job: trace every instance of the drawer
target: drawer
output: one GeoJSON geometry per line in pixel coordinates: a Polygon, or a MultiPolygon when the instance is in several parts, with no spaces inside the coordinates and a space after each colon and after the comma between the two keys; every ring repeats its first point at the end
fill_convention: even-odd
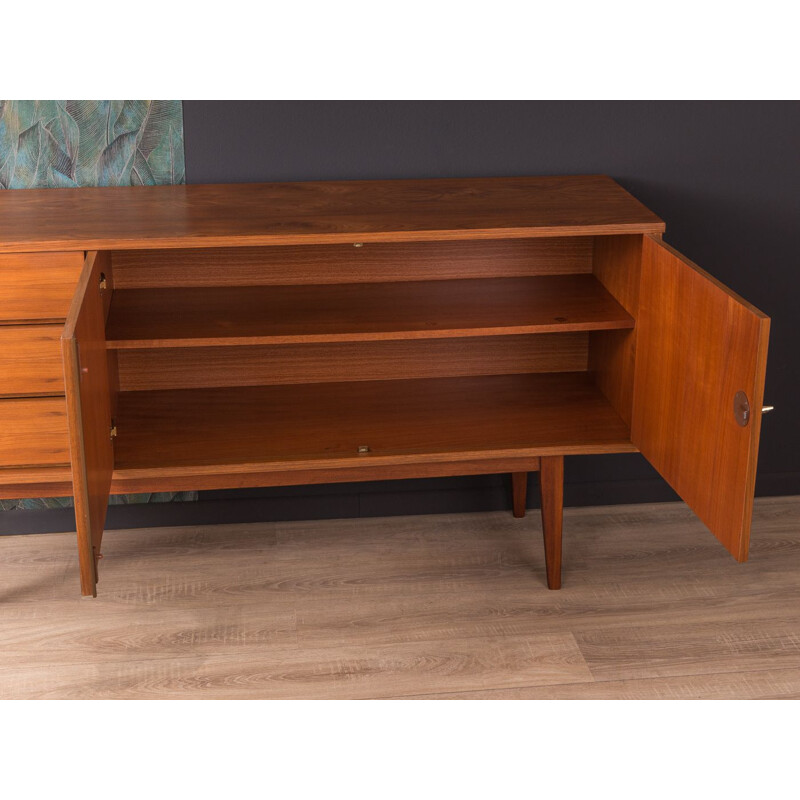
{"type": "Polygon", "coordinates": [[[47,394],[61,394],[65,393],[60,340],[63,325],[51,325],[0,326],[0,396],[47,394]]]}
{"type": "Polygon", "coordinates": [[[69,450],[67,426],[66,401],[64,397],[26,399],[0,399],[0,467],[69,464],[69,450]]]}
{"type": "Polygon", "coordinates": [[[0,468],[0,500],[31,498],[66,497],[73,494],[71,467],[67,465],[50,466],[12,467],[0,468]]]}
{"type": "Polygon", "coordinates": [[[43,320],[65,320],[77,283],[84,259],[83,251],[69,252],[0,254],[0,322],[43,320]]]}

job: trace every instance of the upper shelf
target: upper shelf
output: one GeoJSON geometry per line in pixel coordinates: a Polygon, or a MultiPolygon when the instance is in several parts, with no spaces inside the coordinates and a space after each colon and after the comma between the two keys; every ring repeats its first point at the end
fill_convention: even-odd
{"type": "Polygon", "coordinates": [[[634,320],[591,274],[576,275],[357,284],[114,290],[105,338],[110,349],[422,339],[633,328],[634,320]]]}
{"type": "Polygon", "coordinates": [[[345,242],[418,241],[663,232],[665,223],[610,178],[596,175],[504,178],[318,182],[19,190],[0,192],[0,252],[26,251],[210,247],[243,245],[327,244],[345,242]]]}

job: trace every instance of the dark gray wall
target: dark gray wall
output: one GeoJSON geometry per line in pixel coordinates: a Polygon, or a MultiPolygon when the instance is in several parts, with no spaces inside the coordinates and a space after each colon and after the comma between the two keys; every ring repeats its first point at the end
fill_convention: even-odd
{"type": "MultiPolygon", "coordinates": [[[[757,489],[758,494],[800,493],[800,417],[796,405],[800,380],[796,305],[800,290],[800,102],[226,102],[192,101],[184,103],[187,179],[190,183],[330,179],[367,179],[609,173],[667,222],[666,240],[770,315],[773,319],[766,396],[778,409],[764,419],[757,489]]],[[[146,524],[162,519],[259,518],[363,515],[505,507],[510,501],[506,478],[489,477],[209,493],[195,509],[118,507],[111,514],[140,514],[146,524]]],[[[641,456],[567,458],[567,503],[635,502],[675,497],[641,456]]]]}

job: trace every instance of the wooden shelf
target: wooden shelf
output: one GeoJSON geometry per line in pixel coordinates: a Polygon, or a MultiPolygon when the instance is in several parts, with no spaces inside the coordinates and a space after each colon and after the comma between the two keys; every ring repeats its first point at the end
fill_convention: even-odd
{"type": "Polygon", "coordinates": [[[115,448],[115,480],[192,475],[197,476],[243,472],[382,466],[496,458],[532,457],[551,454],[632,452],[628,429],[585,372],[471,377],[205,389],[126,392],[119,394],[115,448]]]}
{"type": "Polygon", "coordinates": [[[501,335],[633,328],[634,320],[591,274],[515,278],[324,285],[148,289],[115,290],[105,338],[110,349],[328,342],[346,342],[501,335]]]}

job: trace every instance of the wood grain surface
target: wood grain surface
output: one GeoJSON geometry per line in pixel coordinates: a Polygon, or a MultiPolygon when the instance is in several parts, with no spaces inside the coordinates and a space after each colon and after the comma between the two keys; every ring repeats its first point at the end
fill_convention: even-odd
{"type": "Polygon", "coordinates": [[[107,353],[104,336],[105,318],[109,295],[113,289],[110,258],[106,252],[88,254],[63,333],[62,340],[72,472],[82,591],[82,595],[96,595],[97,569],[114,463],[113,444],[110,436],[112,425],[111,409],[112,405],[107,353]]]}
{"type": "Polygon", "coordinates": [[[0,396],[29,395],[63,395],[65,391],[60,344],[62,325],[18,325],[14,326],[0,326],[0,396]]]}
{"type": "Polygon", "coordinates": [[[585,372],[549,374],[430,379],[120,393],[115,452],[116,474],[121,478],[214,474],[224,465],[252,465],[252,471],[387,465],[571,453],[632,452],[628,430],[585,372]]]}
{"type": "MultiPolygon", "coordinates": [[[[631,330],[605,331],[593,332],[590,337],[589,369],[593,372],[599,387],[626,423],[630,425],[632,416],[637,329],[631,330]]],[[[607,237],[595,237],[593,268],[594,275],[613,296],[618,303],[634,318],[638,317],[642,256],[642,236],[611,236],[607,237]]]]}
{"type": "Polygon", "coordinates": [[[382,465],[371,464],[367,461],[347,467],[325,468],[306,467],[271,471],[268,465],[239,464],[227,465],[224,469],[168,470],[116,470],[113,477],[111,489],[114,494],[137,492],[179,491],[305,485],[369,481],[414,479],[507,473],[517,470],[534,471],[539,470],[539,457],[510,457],[488,458],[484,457],[470,460],[436,461],[382,465]]]}
{"type": "MultiPolygon", "coordinates": [[[[245,468],[240,472],[234,467],[227,468],[217,481],[213,475],[142,478],[124,478],[117,474],[112,477],[111,494],[127,494],[139,492],[178,491],[194,491],[201,487],[212,489],[252,487],[255,479],[260,487],[380,480],[397,480],[417,478],[508,473],[518,470],[536,472],[539,468],[539,458],[512,458],[465,460],[386,466],[380,467],[364,465],[349,468],[260,472],[256,476],[245,468]]],[[[71,496],[73,491],[72,474],[69,464],[55,467],[0,467],[0,499],[55,497],[71,496]]]]}
{"type": "Polygon", "coordinates": [[[125,391],[164,389],[359,381],[549,372],[586,371],[588,359],[588,333],[557,333],[544,335],[516,335],[497,337],[368,342],[176,348],[128,349],[108,351],[117,358],[120,390],[125,391]]]}
{"type": "MultiPolygon", "coordinates": [[[[71,495],[73,490],[71,467],[67,462],[59,466],[49,467],[0,467],[0,499],[38,498],[49,497],[63,497],[71,495]]],[[[68,439],[65,439],[65,445],[68,445],[68,439]]],[[[64,425],[66,434],[66,421],[64,425]]]]}
{"type": "Polygon", "coordinates": [[[591,275],[520,278],[297,286],[189,288],[114,291],[106,334],[109,349],[137,348],[374,341],[562,332],[633,328],[633,319],[591,275]]]}
{"type": "MultiPolygon", "coordinates": [[[[84,258],[83,252],[42,252],[4,254],[5,242],[0,234],[0,324],[18,322],[39,321],[64,322],[79,278],[84,258]]],[[[0,205],[9,205],[10,198],[1,197],[0,205]]],[[[0,229],[4,225],[3,212],[0,210],[0,229]]],[[[10,205],[15,207],[12,199],[10,205]]]]}
{"type": "Polygon", "coordinates": [[[0,468],[9,467],[65,465],[69,463],[69,454],[67,430],[67,411],[64,397],[43,397],[38,398],[0,399],[0,468]]]}
{"type": "Polygon", "coordinates": [[[660,232],[665,224],[607,175],[579,176],[328,182],[92,188],[53,190],[20,190],[0,195],[0,250],[118,249],[338,243],[342,242],[411,241],[660,232]]]}
{"type": "Polygon", "coordinates": [[[759,498],[755,504],[751,558],[745,566],[732,561],[683,503],[564,510],[565,585],[559,593],[547,591],[538,514],[516,521],[509,512],[111,531],[104,542],[104,591],[89,604],[76,596],[74,533],[0,538],[0,698],[469,698],[591,699],[800,698],[800,498],[759,498]]]}
{"type": "Polygon", "coordinates": [[[636,362],[631,440],[736,559],[746,560],[753,501],[770,319],[664,243],[649,236],[644,238],[640,301],[637,322],[636,362]],[[747,425],[739,426],[734,415],[734,398],[739,391],[745,392],[752,411],[747,425]]]}
{"type": "Polygon", "coordinates": [[[112,256],[116,287],[120,289],[231,286],[292,285],[396,281],[442,280],[476,278],[521,277],[550,274],[576,274],[592,272],[593,236],[432,242],[392,242],[256,247],[233,247],[115,251],[112,256]]]}
{"type": "Polygon", "coordinates": [[[560,455],[543,457],[540,463],[540,490],[542,525],[548,589],[554,590],[561,589],[562,577],[561,571],[562,553],[564,458],[560,455]]]}

